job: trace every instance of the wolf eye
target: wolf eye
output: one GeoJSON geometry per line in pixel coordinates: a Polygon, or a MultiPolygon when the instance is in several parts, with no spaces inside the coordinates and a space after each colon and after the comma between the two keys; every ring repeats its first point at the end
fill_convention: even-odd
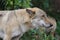
{"type": "Polygon", "coordinates": [[[43,18],[45,15],[42,15],[43,18]]]}

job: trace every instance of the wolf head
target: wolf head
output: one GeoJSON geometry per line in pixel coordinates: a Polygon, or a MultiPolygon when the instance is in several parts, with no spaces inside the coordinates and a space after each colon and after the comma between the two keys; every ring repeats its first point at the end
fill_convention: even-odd
{"type": "Polygon", "coordinates": [[[33,8],[31,9],[26,9],[27,13],[29,13],[31,20],[31,22],[33,26],[33,27],[37,28],[35,27],[42,27],[40,26],[47,27],[48,28],[53,26],[53,24],[51,24],[48,18],[46,13],[42,10],[38,8],[33,8]]]}

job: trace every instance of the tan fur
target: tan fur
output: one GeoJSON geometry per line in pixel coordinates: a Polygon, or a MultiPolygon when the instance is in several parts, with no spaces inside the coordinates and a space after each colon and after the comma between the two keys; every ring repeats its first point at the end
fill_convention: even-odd
{"type": "Polygon", "coordinates": [[[50,32],[50,34],[54,36],[55,35],[56,25],[57,27],[56,20],[54,18],[50,17],[48,17],[49,20],[52,25],[53,23],[53,26],[49,28],[46,28],[47,30],[46,29],[47,33],[50,32]]]}
{"type": "MultiPolygon", "coordinates": [[[[6,13],[7,11],[0,11],[0,13],[2,16],[0,16],[0,18],[1,20],[0,20],[0,29],[1,31],[0,31],[0,37],[3,38],[3,40],[11,40],[12,39],[12,37],[14,37],[20,35],[20,37],[26,32],[27,32],[28,30],[32,28],[38,28],[38,27],[44,26],[44,27],[49,27],[51,23],[52,24],[52,22],[49,21],[48,17],[47,17],[46,13],[44,11],[38,8],[27,8],[27,9],[18,9],[18,10],[12,10],[12,11],[8,11],[8,14],[6,13]],[[41,16],[44,15],[44,17],[41,16]],[[5,20],[4,22],[3,20],[5,20]],[[29,9],[27,10],[27,9],[29,9]],[[41,19],[41,18],[43,18],[41,19]],[[47,24],[47,23],[49,23],[47,24]],[[37,25],[35,26],[35,25],[37,25]],[[3,13],[3,14],[2,13],[3,13]],[[5,18],[5,19],[4,19],[5,18]]],[[[55,25],[55,24],[54,25],[55,25]]]]}
{"type": "Polygon", "coordinates": [[[55,31],[56,27],[56,20],[54,18],[50,17],[48,17],[49,22],[52,24],[53,24],[53,26],[48,28],[44,27],[40,27],[39,31],[40,30],[42,32],[46,31],[44,32],[49,33],[50,33],[54,36],[55,31]]]}

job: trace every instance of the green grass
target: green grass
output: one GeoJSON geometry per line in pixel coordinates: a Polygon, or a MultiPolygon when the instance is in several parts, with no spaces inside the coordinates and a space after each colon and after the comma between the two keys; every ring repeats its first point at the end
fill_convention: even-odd
{"type": "Polygon", "coordinates": [[[54,38],[51,34],[47,36],[45,33],[40,33],[40,31],[38,30],[31,30],[29,31],[22,36],[21,39],[22,40],[56,40],[55,37],[54,38]]]}

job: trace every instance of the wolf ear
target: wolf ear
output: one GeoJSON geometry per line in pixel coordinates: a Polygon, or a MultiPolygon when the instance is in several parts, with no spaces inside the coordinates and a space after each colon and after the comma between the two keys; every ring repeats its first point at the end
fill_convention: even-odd
{"type": "Polygon", "coordinates": [[[31,15],[35,14],[35,12],[29,9],[26,9],[27,12],[31,15]]]}

